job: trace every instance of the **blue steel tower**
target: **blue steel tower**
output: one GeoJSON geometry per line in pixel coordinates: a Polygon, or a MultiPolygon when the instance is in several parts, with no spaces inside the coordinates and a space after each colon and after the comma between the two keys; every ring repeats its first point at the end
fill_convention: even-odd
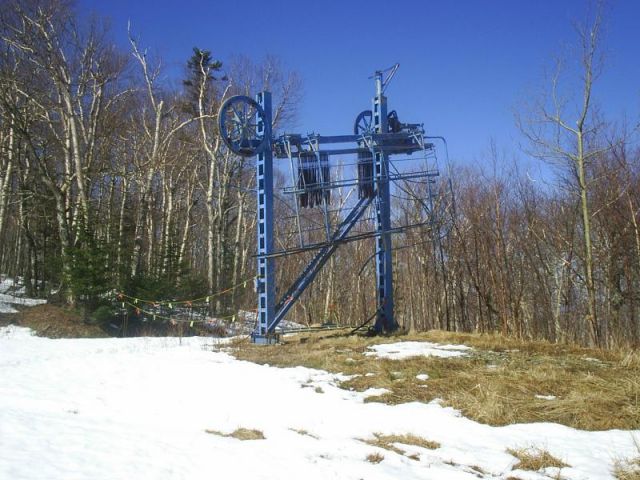
{"type": "Polygon", "coordinates": [[[391,155],[410,155],[415,152],[423,152],[425,161],[430,155],[435,156],[433,144],[426,141],[422,124],[401,124],[395,111],[388,113],[384,91],[397,69],[396,64],[392,69],[375,72],[375,93],[371,110],[366,110],[357,115],[353,135],[324,136],[316,134],[286,134],[274,139],[272,131],[272,96],[265,91],[258,94],[255,100],[246,96],[234,96],[223,102],[219,112],[219,130],[228,149],[239,156],[256,156],[257,260],[256,290],[258,299],[256,326],[251,339],[256,343],[271,343],[277,341],[276,327],[341,244],[372,237],[375,243],[376,309],[368,321],[375,319],[373,330],[377,333],[389,333],[399,328],[394,313],[392,246],[391,235],[426,223],[391,227],[391,183],[438,176],[437,170],[426,170],[401,173],[396,168],[390,173],[391,155]],[[300,246],[276,251],[274,243],[274,157],[290,160],[293,185],[282,189],[282,193],[293,195],[300,246]],[[299,253],[304,251],[316,251],[315,255],[276,303],[275,257],[299,253]],[[322,207],[325,237],[324,241],[304,242],[299,208],[322,207]],[[358,155],[358,178],[332,180],[329,159],[332,155],[358,155]],[[358,187],[358,198],[353,206],[337,210],[341,214],[331,216],[328,207],[332,189],[341,189],[358,187]],[[363,222],[371,205],[375,212],[375,230],[350,234],[356,225],[363,222]],[[352,146],[331,149],[325,146],[346,143],[352,146]]]}
{"type": "MultiPolygon", "coordinates": [[[[398,326],[394,318],[392,255],[391,235],[389,231],[391,227],[391,213],[390,196],[389,157],[384,148],[380,148],[374,144],[372,151],[374,166],[374,172],[376,223],[376,232],[375,243],[377,303],[377,309],[376,320],[374,328],[377,333],[396,331],[398,326]]],[[[378,71],[375,75],[376,93],[373,102],[373,125],[375,133],[384,134],[388,133],[388,123],[387,100],[384,95],[383,80],[383,72],[378,71]]]]}
{"type": "Polygon", "coordinates": [[[273,244],[273,155],[271,145],[272,102],[271,92],[265,92],[258,93],[256,100],[263,113],[262,119],[260,113],[256,111],[256,132],[258,136],[267,139],[264,148],[258,153],[256,165],[257,201],[257,275],[256,281],[258,298],[257,318],[258,324],[252,336],[254,342],[269,342],[269,322],[273,321],[275,310],[275,280],[274,259],[266,256],[274,251],[273,244]]]}

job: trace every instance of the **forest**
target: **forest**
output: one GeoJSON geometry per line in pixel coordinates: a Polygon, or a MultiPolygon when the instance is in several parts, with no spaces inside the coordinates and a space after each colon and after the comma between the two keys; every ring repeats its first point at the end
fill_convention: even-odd
{"type": "MultiPolygon", "coordinates": [[[[127,48],[117,47],[104,20],[81,21],[74,5],[64,1],[2,0],[0,12],[0,274],[24,280],[28,294],[92,312],[121,293],[162,300],[209,297],[209,315],[222,317],[254,309],[255,243],[255,159],[233,155],[222,142],[216,120],[219,105],[230,96],[268,90],[274,94],[274,129],[287,129],[303,100],[301,75],[271,56],[258,63],[239,57],[225,61],[215,57],[216,45],[200,45],[185,59],[182,78],[169,83],[160,60],[148,55],[143,41],[130,27],[127,48]]],[[[452,163],[440,173],[439,222],[394,235],[394,278],[397,319],[404,329],[414,331],[437,329],[466,332],[495,332],[516,337],[610,348],[640,345],[640,153],[637,142],[638,119],[607,118],[591,93],[606,65],[601,33],[601,14],[575,29],[577,82],[563,88],[566,71],[559,62],[540,95],[519,106],[514,119],[522,135],[523,151],[507,156],[493,142],[474,166],[452,163]],[[546,165],[551,181],[533,181],[520,166],[519,157],[527,157],[546,165]]],[[[372,265],[373,239],[343,244],[288,316],[306,325],[327,322],[358,326],[375,311],[372,265]]],[[[276,243],[284,248],[295,244],[291,198],[277,197],[276,243]]],[[[278,290],[285,291],[314,252],[278,258],[278,290]]],[[[393,214],[412,224],[425,220],[418,191],[414,201],[396,201],[393,214]]]]}

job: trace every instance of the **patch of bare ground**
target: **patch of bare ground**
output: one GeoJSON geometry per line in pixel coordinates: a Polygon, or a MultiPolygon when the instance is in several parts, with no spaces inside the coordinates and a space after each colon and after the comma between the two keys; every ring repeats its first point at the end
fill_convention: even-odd
{"type": "Polygon", "coordinates": [[[635,437],[635,443],[638,454],[637,456],[615,461],[613,472],[615,478],[618,480],[640,480],[640,441],[635,437]]]}
{"type": "Polygon", "coordinates": [[[507,452],[518,459],[518,463],[515,464],[513,468],[515,469],[531,471],[538,471],[542,469],[551,467],[560,468],[568,467],[569,465],[550,454],[547,450],[535,447],[528,448],[508,449],[507,452]]]}
{"type": "Polygon", "coordinates": [[[254,429],[239,428],[230,433],[225,433],[215,430],[208,429],[204,432],[211,434],[224,437],[228,437],[233,438],[244,441],[251,440],[264,440],[265,437],[262,431],[254,429]]]}
{"type": "Polygon", "coordinates": [[[405,456],[414,460],[419,460],[419,456],[415,455],[406,455],[406,451],[396,445],[398,444],[416,446],[427,449],[437,449],[441,445],[437,442],[428,440],[421,437],[410,434],[405,434],[401,435],[395,434],[391,434],[387,435],[379,433],[374,433],[374,438],[370,439],[361,439],[359,440],[369,445],[381,448],[405,456]]]}
{"type": "Polygon", "coordinates": [[[376,452],[368,455],[367,454],[366,460],[371,463],[373,464],[377,464],[381,462],[384,458],[385,457],[381,454],[377,452],[376,452]]]}
{"type": "Polygon", "coordinates": [[[618,480],[640,480],[640,457],[633,460],[623,461],[616,462],[614,469],[614,477],[618,480]]]}
{"type": "Polygon", "coordinates": [[[40,305],[24,308],[17,313],[7,315],[6,320],[10,323],[16,325],[30,328],[35,331],[36,335],[49,338],[101,338],[110,336],[98,326],[85,323],[82,316],[77,310],[65,308],[50,304],[40,305]]]}
{"type": "Polygon", "coordinates": [[[240,359],[282,367],[303,366],[356,376],[340,385],[344,388],[363,391],[369,388],[386,388],[388,393],[365,400],[393,404],[415,401],[428,402],[437,399],[459,410],[467,417],[486,424],[497,425],[532,422],[554,422],[585,430],[640,429],[640,352],[588,349],[573,345],[555,344],[542,341],[524,341],[492,334],[474,334],[433,331],[423,334],[382,337],[365,337],[317,332],[285,337],[281,344],[266,346],[252,344],[245,340],[239,340],[232,344],[233,354],[240,359]],[[473,347],[467,356],[453,358],[417,357],[404,360],[389,360],[364,355],[370,345],[407,340],[466,345],[473,347]],[[425,382],[417,381],[415,375],[427,372],[429,379],[425,382]]]}
{"type": "Polygon", "coordinates": [[[16,324],[16,319],[15,321],[16,314],[14,313],[6,313],[0,312],[0,327],[8,326],[9,325],[16,324]]]}
{"type": "Polygon", "coordinates": [[[309,432],[305,429],[300,429],[290,428],[288,429],[303,436],[307,436],[315,439],[319,439],[319,437],[309,432]]]}

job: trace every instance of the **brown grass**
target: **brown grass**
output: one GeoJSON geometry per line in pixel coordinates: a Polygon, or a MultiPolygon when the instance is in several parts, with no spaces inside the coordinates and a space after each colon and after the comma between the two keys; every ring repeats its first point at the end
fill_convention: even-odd
{"type": "Polygon", "coordinates": [[[300,435],[304,436],[308,436],[315,439],[318,439],[319,437],[315,435],[310,433],[307,430],[303,429],[299,429],[292,428],[288,429],[299,434],[300,435]]]}
{"type": "Polygon", "coordinates": [[[478,474],[479,474],[480,478],[482,478],[481,476],[486,474],[485,470],[480,467],[476,465],[472,465],[468,468],[472,471],[478,474]]]}
{"type": "Polygon", "coordinates": [[[216,430],[212,430],[208,429],[204,431],[207,433],[212,434],[224,437],[229,437],[244,441],[249,440],[261,440],[265,439],[263,432],[255,429],[238,428],[234,431],[230,433],[226,434],[222,432],[216,430]]]}
{"type": "Polygon", "coordinates": [[[340,385],[345,388],[363,391],[371,387],[388,389],[389,393],[366,400],[394,404],[416,401],[428,402],[437,398],[460,411],[467,417],[492,425],[547,421],[587,430],[626,429],[640,429],[640,356],[638,352],[604,351],[538,341],[522,341],[500,336],[432,331],[423,334],[376,338],[317,333],[286,337],[280,345],[258,346],[240,340],[233,345],[234,355],[241,359],[283,367],[299,365],[358,376],[340,385]],[[411,340],[465,344],[475,348],[468,356],[452,358],[418,357],[401,361],[380,359],[363,355],[369,345],[411,340]],[[419,373],[429,373],[429,380],[419,383],[414,376],[419,373]],[[535,395],[554,395],[554,400],[539,399],[535,395]]]}
{"type": "Polygon", "coordinates": [[[614,465],[614,477],[618,480],[640,480],[640,441],[634,437],[635,446],[638,452],[637,457],[616,461],[614,465]]]}
{"type": "Polygon", "coordinates": [[[568,465],[552,455],[546,450],[535,447],[530,448],[508,449],[507,452],[518,459],[518,463],[512,468],[517,469],[531,471],[538,471],[544,468],[552,467],[561,468],[568,467],[568,465]]]}
{"type": "Polygon", "coordinates": [[[85,323],[79,311],[50,304],[43,304],[22,309],[18,313],[6,315],[5,319],[10,323],[25,327],[28,327],[35,331],[38,336],[53,338],[101,338],[110,336],[97,326],[85,323]]]}
{"type": "Polygon", "coordinates": [[[640,457],[632,460],[622,461],[616,462],[614,469],[614,477],[618,480],[640,480],[640,457]]]}
{"type": "MultiPolygon", "coordinates": [[[[440,447],[439,442],[432,441],[410,434],[399,435],[397,434],[386,435],[379,433],[374,433],[374,439],[361,439],[361,441],[370,445],[394,452],[401,455],[406,455],[406,452],[393,444],[397,444],[412,445],[428,449],[436,449],[440,447]]],[[[419,457],[412,455],[408,457],[419,461],[419,457]]]]}
{"type": "Polygon", "coordinates": [[[381,454],[376,452],[368,455],[367,454],[366,460],[371,463],[373,464],[377,464],[381,462],[384,458],[385,457],[381,454]]]}

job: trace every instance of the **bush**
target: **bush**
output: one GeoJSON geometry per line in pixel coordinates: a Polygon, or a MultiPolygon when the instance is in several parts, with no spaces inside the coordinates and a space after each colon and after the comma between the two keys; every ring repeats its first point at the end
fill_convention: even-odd
{"type": "Polygon", "coordinates": [[[112,307],[106,305],[102,305],[95,310],[91,313],[88,319],[88,323],[96,325],[99,325],[107,323],[112,320],[115,315],[115,313],[112,307]]]}

